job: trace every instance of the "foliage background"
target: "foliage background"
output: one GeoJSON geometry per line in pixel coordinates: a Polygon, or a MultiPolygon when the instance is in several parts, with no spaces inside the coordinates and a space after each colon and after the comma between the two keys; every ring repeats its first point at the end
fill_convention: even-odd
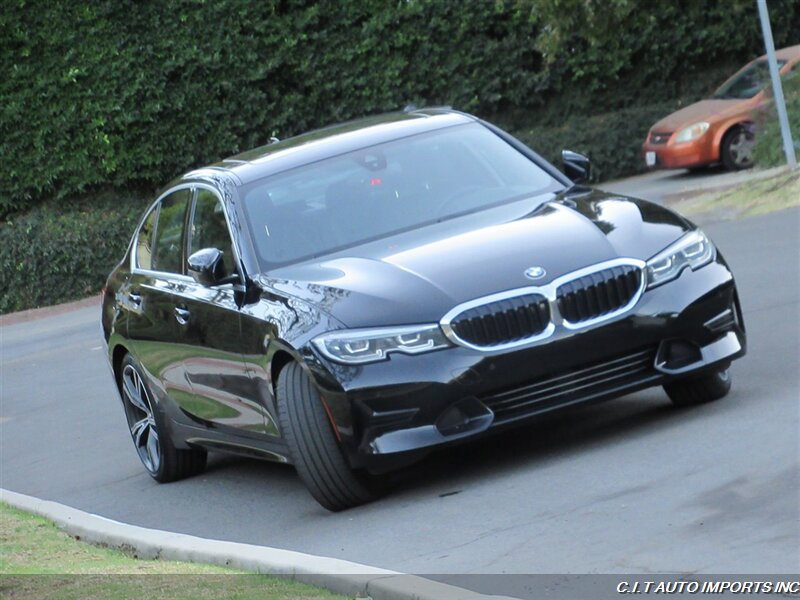
{"type": "MultiPolygon", "coordinates": [[[[603,179],[640,171],[639,145],[652,121],[708,93],[732,71],[763,51],[755,0],[411,0],[264,0],[258,3],[235,0],[98,0],[92,3],[6,0],[0,13],[0,151],[5,167],[0,183],[0,312],[62,300],[96,290],[127,244],[131,221],[153,189],[184,170],[266,142],[272,134],[284,137],[327,123],[397,109],[411,102],[421,105],[447,104],[494,120],[552,159],[565,146],[589,153],[603,179]],[[46,289],[29,294],[30,281],[41,281],[46,289]]],[[[794,0],[769,0],[776,46],[800,43],[800,4],[794,0]]]]}
{"type": "MultiPolygon", "coordinates": [[[[754,158],[760,166],[769,167],[785,164],[786,159],[784,154],[782,138],[776,109],[768,113],[765,122],[758,124],[759,128],[754,153],[754,158]]],[[[783,79],[783,89],[790,128],[794,141],[796,155],[800,160],[800,71],[795,70],[783,79]]]]}

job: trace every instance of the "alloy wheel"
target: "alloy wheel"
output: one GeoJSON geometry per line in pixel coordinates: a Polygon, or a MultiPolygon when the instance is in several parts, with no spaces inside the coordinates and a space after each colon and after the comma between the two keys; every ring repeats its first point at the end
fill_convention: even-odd
{"type": "Polygon", "coordinates": [[[729,145],[729,153],[735,165],[740,168],[749,167],[753,162],[752,154],[754,146],[754,139],[743,130],[740,129],[734,136],[729,145]]]}
{"type": "Polygon", "coordinates": [[[149,392],[139,372],[132,365],[126,365],[123,371],[122,380],[123,397],[125,401],[125,410],[132,438],[138,454],[146,469],[152,473],[157,473],[161,463],[161,447],[149,392]]]}

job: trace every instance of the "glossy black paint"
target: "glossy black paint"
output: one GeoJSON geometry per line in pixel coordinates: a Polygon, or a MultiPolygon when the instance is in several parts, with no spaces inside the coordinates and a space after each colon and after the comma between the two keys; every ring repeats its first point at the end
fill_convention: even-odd
{"type": "Polygon", "coordinates": [[[223,253],[220,249],[214,248],[204,248],[190,255],[187,260],[187,268],[189,273],[197,283],[206,286],[211,286],[220,285],[227,282],[225,273],[223,253]]]}
{"type": "MultiPolygon", "coordinates": [[[[559,331],[540,345],[489,355],[459,345],[417,356],[393,354],[389,360],[353,367],[325,359],[310,343],[316,336],[339,329],[438,322],[455,305],[490,294],[531,285],[524,271],[535,264],[547,273],[537,286],[586,266],[621,257],[645,261],[694,228],[690,222],[664,207],[575,185],[508,134],[478,120],[553,176],[552,191],[266,272],[261,272],[237,189],[247,182],[334,155],[406,135],[476,121],[463,113],[434,110],[382,117],[330,128],[258,149],[184,175],[165,188],[209,189],[218,195],[226,213],[235,255],[229,268],[237,281],[223,286],[202,285],[210,279],[190,275],[185,239],[183,273],[169,274],[135,268],[136,238],[106,284],[102,320],[110,362],[117,380],[122,356],[131,351],[141,362],[160,409],[169,419],[171,436],[178,447],[196,445],[286,461],[286,452],[278,427],[274,387],[278,372],[289,361],[297,361],[311,376],[327,404],[343,447],[353,468],[385,469],[411,461],[433,446],[465,439],[571,403],[601,400],[712,368],[719,368],[745,353],[745,335],[733,277],[721,255],[697,271],[685,270],[677,280],[645,292],[632,310],[606,323],[575,332],[559,331]],[[699,356],[690,369],[672,372],[651,367],[627,379],[603,384],[587,397],[558,396],[515,414],[486,409],[499,397],[553,376],[576,379],[585,367],[644,351],[663,354],[673,339],[692,343],[699,356]],[[706,324],[729,309],[737,318],[723,329],[715,331],[706,324]]],[[[213,265],[197,262],[195,272],[214,273],[213,265]]]]}
{"type": "Polygon", "coordinates": [[[565,174],[575,183],[585,183],[590,181],[591,177],[591,165],[588,158],[578,153],[568,150],[562,150],[562,166],[565,174]]]}
{"type": "Polygon", "coordinates": [[[586,188],[548,196],[548,202],[540,206],[541,198],[531,198],[462,218],[448,225],[448,237],[442,237],[441,226],[432,226],[327,256],[323,259],[277,269],[269,274],[270,284],[283,293],[303,298],[317,305],[323,300],[327,311],[350,328],[436,322],[449,310],[460,303],[496,292],[531,285],[523,272],[533,264],[543,267],[548,275],[536,284],[545,284],[558,276],[589,265],[622,256],[646,259],[663,249],[691,227],[689,223],[671,211],[642,201],[612,196],[586,188]]]}

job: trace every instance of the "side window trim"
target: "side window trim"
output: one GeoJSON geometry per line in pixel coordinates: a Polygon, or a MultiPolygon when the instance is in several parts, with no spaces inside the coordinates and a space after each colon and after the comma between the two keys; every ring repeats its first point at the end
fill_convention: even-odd
{"type": "Polygon", "coordinates": [[[188,217],[185,229],[184,250],[187,263],[187,274],[188,272],[188,260],[191,250],[191,241],[194,234],[193,230],[194,228],[194,220],[199,192],[197,187],[194,187],[192,195],[191,202],[188,212],[188,217]]]}
{"type": "MultiPolygon", "coordinates": [[[[140,268],[137,263],[137,258],[135,248],[138,247],[138,239],[141,228],[144,223],[153,211],[157,211],[156,219],[151,236],[151,247],[155,247],[155,242],[159,225],[161,208],[161,201],[168,196],[178,191],[189,189],[191,193],[190,201],[193,209],[194,198],[196,195],[196,184],[191,183],[177,185],[167,190],[156,198],[146,212],[144,217],[140,222],[137,229],[134,241],[134,250],[131,254],[130,265],[131,274],[139,274],[156,276],[163,278],[167,277],[182,281],[193,282],[193,278],[186,274],[140,268]]],[[[186,232],[187,226],[185,218],[182,245],[184,248],[182,252],[184,267],[185,269],[187,256],[186,257],[185,246],[187,238],[186,232]]]]}
{"type": "MultiPolygon", "coordinates": [[[[236,243],[236,239],[232,234],[232,230],[227,208],[218,190],[209,184],[191,182],[193,183],[179,184],[167,190],[157,197],[146,212],[144,218],[139,222],[134,242],[134,249],[138,244],[138,235],[142,225],[154,209],[160,213],[161,200],[175,192],[184,189],[191,190],[190,206],[187,212],[187,220],[184,227],[183,245],[184,267],[188,261],[189,239],[189,230],[193,223],[194,214],[198,190],[202,188],[211,191],[215,196],[222,207],[228,233],[230,237],[235,271],[242,279],[244,271],[241,265],[240,253],[236,243]]],[[[131,273],[136,274],[154,275],[160,277],[170,277],[181,281],[194,282],[193,278],[189,275],[140,268],[136,263],[136,251],[131,253],[130,265],[131,273]]],[[[160,214],[156,218],[156,222],[152,232],[151,245],[155,242],[160,214]]],[[[233,290],[244,291],[244,287],[233,283],[233,290]]]]}
{"type": "Polygon", "coordinates": [[[196,185],[192,183],[190,195],[184,216],[183,233],[181,243],[182,268],[183,274],[191,278],[188,272],[188,261],[189,255],[188,250],[188,246],[191,233],[189,229],[191,227],[194,211],[195,201],[198,194],[198,189],[196,185]]]}

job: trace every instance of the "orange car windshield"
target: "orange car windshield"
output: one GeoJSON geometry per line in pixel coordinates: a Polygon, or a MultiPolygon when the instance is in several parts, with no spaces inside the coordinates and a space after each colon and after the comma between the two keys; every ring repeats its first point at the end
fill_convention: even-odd
{"type": "MultiPolygon", "coordinates": [[[[713,99],[747,99],[751,98],[764,89],[769,82],[769,69],[768,62],[763,59],[754,62],[739,74],[725,82],[712,96],[713,99]]],[[[786,60],[778,60],[778,67],[779,69],[786,64],[786,60]]]]}

